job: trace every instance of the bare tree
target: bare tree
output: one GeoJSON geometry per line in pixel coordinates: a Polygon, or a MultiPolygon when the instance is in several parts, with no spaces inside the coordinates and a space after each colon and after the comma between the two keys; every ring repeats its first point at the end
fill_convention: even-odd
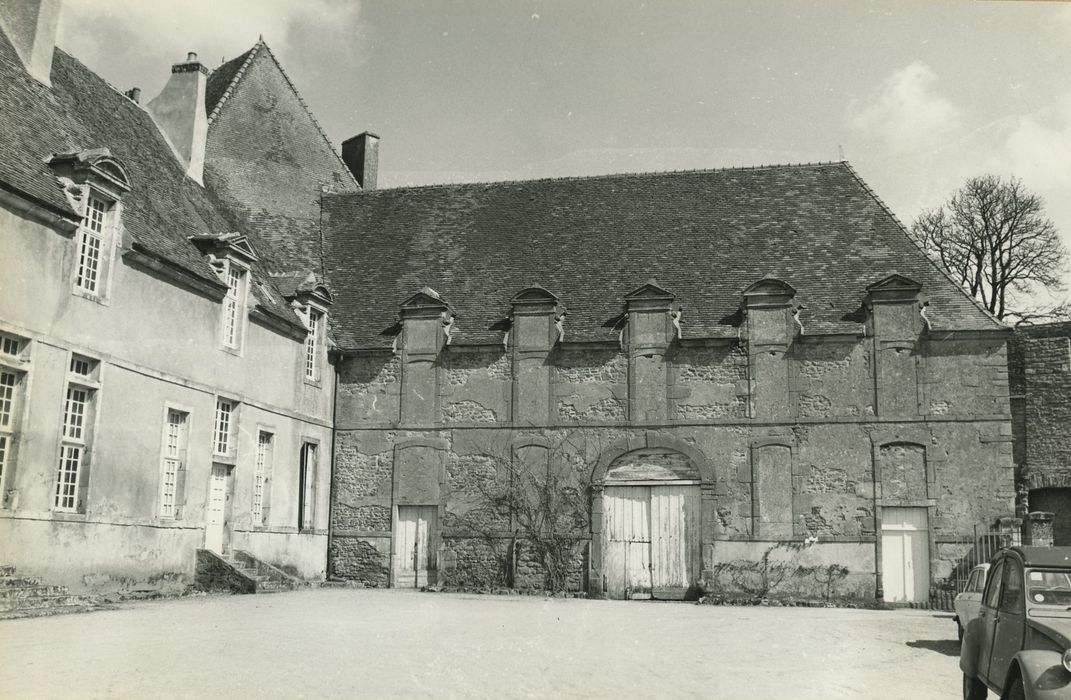
{"type": "MultiPolygon", "coordinates": [[[[1059,277],[1068,255],[1051,220],[1045,216],[1043,200],[1025,188],[1019,180],[985,175],[969,179],[943,206],[922,213],[911,227],[910,234],[926,253],[999,319],[1021,317],[1013,305],[1020,301],[1014,294],[1024,294],[1039,286],[1054,291],[1062,290],[1059,277]]],[[[1035,318],[1051,315],[1052,311],[1017,309],[1035,318]]]]}

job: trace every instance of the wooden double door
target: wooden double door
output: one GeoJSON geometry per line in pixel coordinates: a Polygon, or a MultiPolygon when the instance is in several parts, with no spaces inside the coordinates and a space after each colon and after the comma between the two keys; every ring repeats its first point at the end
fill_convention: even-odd
{"type": "Polygon", "coordinates": [[[603,571],[606,578],[607,596],[618,599],[639,599],[644,598],[683,599],[698,580],[701,568],[700,489],[696,484],[668,484],[664,485],[623,485],[606,487],[603,496],[603,571]]]}
{"type": "Polygon", "coordinates": [[[424,586],[436,583],[437,565],[437,536],[438,506],[423,506],[401,505],[397,507],[397,518],[393,541],[392,587],[410,588],[424,586]]]}

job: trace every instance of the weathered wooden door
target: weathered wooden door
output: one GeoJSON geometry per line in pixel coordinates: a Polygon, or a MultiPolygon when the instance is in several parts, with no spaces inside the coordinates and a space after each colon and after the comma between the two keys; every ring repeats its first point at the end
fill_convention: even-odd
{"type": "Polygon", "coordinates": [[[699,508],[699,488],[691,485],[665,486],[630,485],[626,486],[608,486],[604,491],[604,569],[608,596],[612,598],[682,598],[696,579],[700,568],[699,508]]]}
{"type": "Polygon", "coordinates": [[[882,511],[882,571],[883,597],[886,602],[922,602],[928,600],[930,579],[929,562],[929,539],[927,509],[923,507],[884,507],[882,511]]]}
{"type": "Polygon", "coordinates": [[[214,464],[211,473],[206,506],[205,531],[205,548],[220,554],[224,553],[227,496],[229,468],[222,464],[214,464]]]}
{"type": "Polygon", "coordinates": [[[438,507],[434,506],[398,506],[398,516],[394,539],[394,556],[393,585],[397,587],[418,587],[435,583],[436,571],[436,556],[434,535],[436,528],[438,507]]]}

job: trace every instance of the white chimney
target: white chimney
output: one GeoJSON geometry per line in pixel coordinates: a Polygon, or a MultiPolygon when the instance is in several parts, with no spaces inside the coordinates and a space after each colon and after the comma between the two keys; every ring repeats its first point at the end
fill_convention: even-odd
{"type": "Polygon", "coordinates": [[[50,86],[50,75],[59,19],[62,7],[62,0],[0,0],[0,25],[18,54],[28,73],[38,81],[50,86]]]}
{"type": "Polygon", "coordinates": [[[147,109],[170,142],[190,178],[202,185],[208,124],[205,102],[205,94],[208,71],[198,60],[196,53],[190,52],[186,61],[173,65],[171,76],[159,95],[147,104],[147,109]]]}

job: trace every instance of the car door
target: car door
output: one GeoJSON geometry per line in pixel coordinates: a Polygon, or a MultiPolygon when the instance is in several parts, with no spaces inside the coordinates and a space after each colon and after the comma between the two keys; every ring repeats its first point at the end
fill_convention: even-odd
{"type": "Polygon", "coordinates": [[[1025,599],[1023,569],[1018,559],[1008,556],[1003,569],[1000,602],[996,615],[996,622],[989,667],[987,677],[998,687],[1002,685],[1013,658],[1022,647],[1025,621],[1025,599]]]}
{"type": "Polygon", "coordinates": [[[989,571],[989,575],[979,612],[978,622],[980,638],[977,666],[978,676],[984,680],[988,679],[988,672],[996,623],[1004,560],[1000,559],[989,571]]]}
{"type": "Polygon", "coordinates": [[[980,609],[986,574],[985,570],[981,569],[976,569],[972,575],[967,589],[967,593],[964,598],[963,612],[961,614],[961,619],[965,625],[972,619],[976,618],[980,609]]]}

